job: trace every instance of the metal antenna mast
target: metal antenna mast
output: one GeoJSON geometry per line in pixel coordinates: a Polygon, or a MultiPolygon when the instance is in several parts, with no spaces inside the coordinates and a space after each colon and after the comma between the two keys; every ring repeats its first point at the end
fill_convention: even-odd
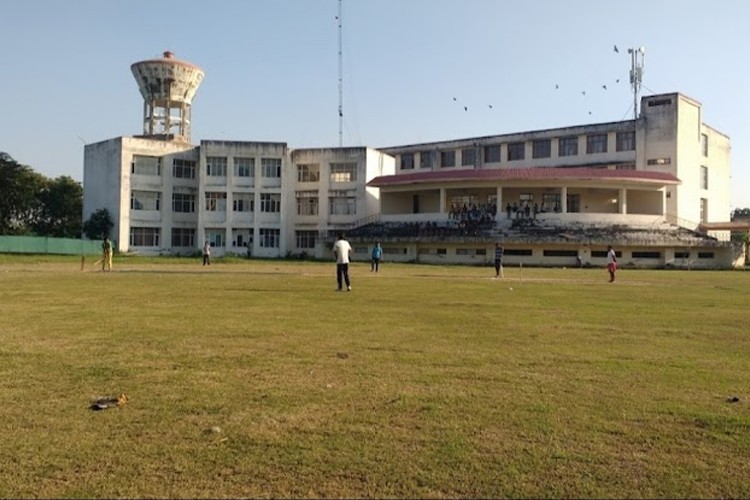
{"type": "Polygon", "coordinates": [[[629,48],[628,52],[631,56],[630,83],[633,90],[634,105],[633,103],[634,120],[638,118],[638,97],[641,87],[644,69],[645,53],[645,48],[642,46],[637,49],[629,48]]]}
{"type": "Polygon", "coordinates": [[[338,97],[339,101],[338,105],[339,127],[339,147],[343,147],[343,68],[342,45],[342,0],[338,0],[338,14],[337,18],[338,22],[338,97]]]}

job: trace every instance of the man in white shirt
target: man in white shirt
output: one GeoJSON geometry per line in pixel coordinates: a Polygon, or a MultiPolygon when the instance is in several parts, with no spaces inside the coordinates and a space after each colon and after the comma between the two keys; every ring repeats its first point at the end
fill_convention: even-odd
{"type": "Polygon", "coordinates": [[[203,265],[210,265],[210,244],[208,240],[206,240],[204,244],[202,252],[203,256],[203,265]]]}
{"type": "Polygon", "coordinates": [[[617,265],[616,254],[611,245],[609,245],[607,255],[607,268],[610,275],[610,283],[615,281],[615,276],[617,265]]]}
{"type": "Polygon", "coordinates": [[[344,238],[344,234],[340,232],[336,241],[333,246],[333,252],[336,259],[337,267],[337,281],[338,287],[337,291],[342,291],[343,282],[345,282],[347,287],[347,291],[351,291],[350,279],[348,270],[352,249],[348,241],[344,238]]]}

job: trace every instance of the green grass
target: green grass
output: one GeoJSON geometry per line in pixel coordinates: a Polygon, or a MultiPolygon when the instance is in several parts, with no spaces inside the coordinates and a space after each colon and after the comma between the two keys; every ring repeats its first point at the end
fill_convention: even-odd
{"type": "Polygon", "coordinates": [[[750,311],[750,274],[740,271],[619,271],[616,284],[608,284],[605,269],[505,269],[505,280],[493,280],[493,268],[384,264],[375,276],[364,262],[352,264],[353,293],[335,293],[334,264],[316,262],[217,260],[208,269],[198,259],[115,258],[115,272],[101,273],[74,257],[0,256],[0,497],[74,498],[367,497],[713,498],[750,496],[750,311]],[[131,398],[124,408],[95,412],[87,409],[92,399],[122,392],[131,398]]]}

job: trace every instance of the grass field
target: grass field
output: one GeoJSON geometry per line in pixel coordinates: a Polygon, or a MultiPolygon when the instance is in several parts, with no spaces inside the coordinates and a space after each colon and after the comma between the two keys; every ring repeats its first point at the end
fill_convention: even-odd
{"type": "Polygon", "coordinates": [[[365,262],[351,265],[353,292],[336,293],[333,263],[274,261],[218,261],[206,268],[198,260],[115,258],[115,271],[103,274],[73,258],[0,256],[0,497],[124,498],[265,497],[462,497],[617,498],[750,497],[750,273],[739,271],[620,271],[613,285],[603,269],[505,269],[505,280],[495,280],[493,268],[384,264],[376,276],[365,262]],[[125,407],[96,412],[88,409],[93,398],[123,393],[130,398],[125,407]]]}

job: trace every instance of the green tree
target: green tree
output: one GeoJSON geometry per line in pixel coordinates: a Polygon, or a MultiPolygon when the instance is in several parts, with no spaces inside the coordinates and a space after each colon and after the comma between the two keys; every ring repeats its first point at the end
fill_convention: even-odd
{"type": "Polygon", "coordinates": [[[38,191],[37,196],[39,207],[36,218],[32,224],[32,229],[37,235],[57,237],[77,238],[81,237],[82,225],[81,219],[83,191],[81,184],[68,176],[61,176],[55,179],[47,180],[42,188],[38,191]]]}
{"type": "Polygon", "coordinates": [[[29,166],[21,165],[6,153],[0,151],[0,234],[7,235],[19,235],[28,234],[38,215],[39,209],[37,194],[46,181],[45,177],[33,171],[29,166]]]}
{"type": "Polygon", "coordinates": [[[88,220],[84,222],[83,227],[84,234],[90,239],[102,239],[106,236],[109,236],[111,230],[114,226],[111,216],[106,208],[102,208],[94,211],[88,220]]]}

